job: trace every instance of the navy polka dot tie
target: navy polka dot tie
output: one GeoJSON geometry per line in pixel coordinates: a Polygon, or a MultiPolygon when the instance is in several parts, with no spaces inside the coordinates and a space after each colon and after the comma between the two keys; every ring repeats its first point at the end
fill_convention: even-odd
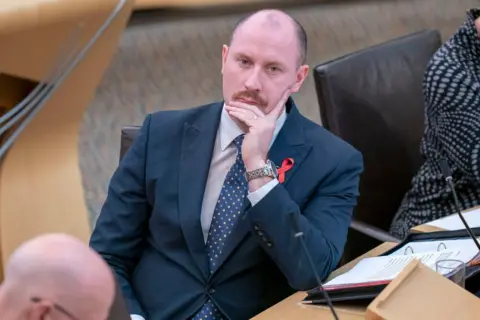
{"type": "MultiPolygon", "coordinates": [[[[241,150],[244,135],[240,135],[233,141],[238,151],[236,161],[229,171],[226,177],[215,208],[206,245],[209,261],[210,272],[213,273],[218,266],[217,262],[222,253],[222,250],[226,240],[233,229],[238,218],[241,214],[242,209],[247,190],[247,182],[245,178],[245,169],[242,157],[241,150]]],[[[197,314],[191,320],[221,320],[223,317],[211,300],[207,301],[197,314]]]]}

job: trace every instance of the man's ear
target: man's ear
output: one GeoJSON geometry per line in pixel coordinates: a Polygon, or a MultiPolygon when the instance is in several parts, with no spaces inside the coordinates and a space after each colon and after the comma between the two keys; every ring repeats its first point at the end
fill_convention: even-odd
{"type": "Polygon", "coordinates": [[[228,55],[229,47],[227,45],[223,45],[222,50],[222,67],[221,71],[223,75],[223,73],[224,67],[226,63],[227,55],[228,55]]]}
{"type": "Polygon", "coordinates": [[[308,75],[309,70],[309,66],[307,65],[303,65],[299,67],[299,68],[296,75],[296,81],[292,87],[291,92],[294,93],[298,92],[305,80],[308,75]]]}

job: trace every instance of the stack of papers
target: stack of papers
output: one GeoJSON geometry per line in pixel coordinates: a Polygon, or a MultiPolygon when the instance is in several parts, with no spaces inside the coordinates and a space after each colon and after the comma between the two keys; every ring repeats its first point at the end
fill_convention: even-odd
{"type": "MultiPolygon", "coordinates": [[[[449,216],[427,223],[427,225],[434,226],[446,230],[461,230],[465,228],[457,213],[449,216]]],[[[463,212],[461,212],[471,229],[472,228],[480,227],[480,207],[474,209],[463,212]]]]}
{"type": "Polygon", "coordinates": [[[398,249],[398,250],[387,256],[374,257],[361,260],[358,264],[349,271],[331,280],[324,285],[325,290],[333,290],[361,286],[368,286],[384,284],[388,283],[396,277],[413,259],[421,260],[423,264],[436,271],[436,263],[438,260],[451,259],[459,260],[467,264],[475,262],[480,256],[477,248],[472,239],[467,239],[424,241],[418,241],[407,244],[398,249]]]}

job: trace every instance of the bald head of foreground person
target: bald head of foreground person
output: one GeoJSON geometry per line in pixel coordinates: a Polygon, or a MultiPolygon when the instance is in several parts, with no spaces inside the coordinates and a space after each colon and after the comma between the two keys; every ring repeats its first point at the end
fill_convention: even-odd
{"type": "Polygon", "coordinates": [[[60,319],[89,320],[106,320],[114,298],[115,284],[111,270],[101,257],[78,239],[62,234],[50,234],[40,236],[30,240],[21,245],[11,256],[5,270],[5,279],[0,288],[0,319],[17,320],[60,319]]]}

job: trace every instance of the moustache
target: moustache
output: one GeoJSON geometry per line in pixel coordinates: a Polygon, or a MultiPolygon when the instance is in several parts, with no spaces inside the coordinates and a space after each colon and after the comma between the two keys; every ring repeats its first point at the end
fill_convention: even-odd
{"type": "Polygon", "coordinates": [[[246,100],[251,101],[258,105],[258,106],[263,107],[267,106],[268,104],[262,97],[255,92],[248,91],[244,91],[244,92],[237,93],[233,95],[232,99],[235,100],[243,99],[246,100]]]}

